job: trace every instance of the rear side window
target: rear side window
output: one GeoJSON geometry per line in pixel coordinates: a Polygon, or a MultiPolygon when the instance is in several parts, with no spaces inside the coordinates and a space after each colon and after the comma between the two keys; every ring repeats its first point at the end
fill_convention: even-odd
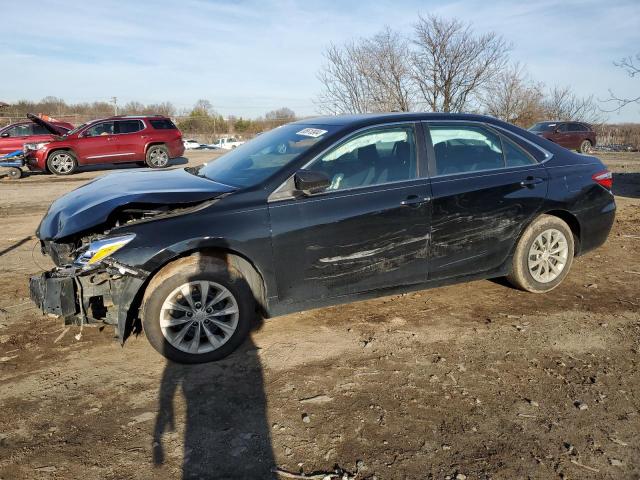
{"type": "Polygon", "coordinates": [[[512,167],[528,165],[536,163],[536,162],[529,154],[524,151],[518,146],[507,139],[503,138],[503,148],[505,160],[506,167],[512,167]]]}
{"type": "Polygon", "coordinates": [[[536,163],[532,157],[513,142],[481,126],[457,124],[453,125],[429,125],[429,132],[435,152],[436,168],[436,175],[446,175],[528,165],[536,163]]]}
{"type": "Polygon", "coordinates": [[[569,124],[568,127],[569,131],[574,132],[582,132],[590,130],[584,125],[575,123],[577,124],[569,124]]]}
{"type": "Polygon", "coordinates": [[[143,123],[139,120],[121,120],[116,122],[116,133],[123,134],[130,133],[134,133],[142,130],[144,127],[143,123]]]}
{"type": "Polygon", "coordinates": [[[505,167],[500,136],[482,127],[456,124],[457,125],[430,125],[429,130],[434,148],[436,160],[436,175],[444,175],[494,169],[505,167]]]}
{"type": "Polygon", "coordinates": [[[177,128],[173,122],[169,119],[151,119],[149,121],[154,129],[163,130],[173,129],[177,129],[177,128]]]}

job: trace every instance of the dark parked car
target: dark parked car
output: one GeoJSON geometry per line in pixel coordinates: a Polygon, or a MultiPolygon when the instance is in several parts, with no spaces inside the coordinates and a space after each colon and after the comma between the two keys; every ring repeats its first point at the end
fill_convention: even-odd
{"type": "Polygon", "coordinates": [[[596,134],[591,126],[583,122],[538,122],[528,130],[534,133],[553,142],[566,148],[576,150],[582,153],[589,153],[596,144],[596,134]]]}
{"type": "Polygon", "coordinates": [[[40,125],[31,121],[26,121],[12,124],[5,127],[0,128],[0,156],[23,149],[25,144],[31,144],[39,146],[43,144],[51,141],[57,136],[63,135],[74,128],[72,124],[65,122],[60,122],[56,121],[48,122],[46,126],[40,125]]]}
{"type": "Polygon", "coordinates": [[[122,341],[142,326],[151,344],[166,357],[179,362],[195,363],[220,359],[234,350],[247,334],[256,312],[267,317],[328,305],[476,279],[506,276],[514,286],[530,292],[549,292],[566,277],[574,259],[605,242],[615,217],[611,174],[597,158],[575,154],[529,132],[489,117],[445,114],[380,114],[309,119],[283,126],[259,136],[207,165],[167,171],[139,171],[106,175],[54,201],[36,232],[43,249],[60,267],[31,279],[31,297],[44,311],[60,315],[71,321],[114,323],[122,341]]]}
{"type": "MultiPolygon", "coordinates": [[[[168,166],[170,159],[180,156],[185,152],[181,133],[169,118],[157,115],[141,115],[139,116],[119,116],[91,121],[45,143],[30,151],[26,165],[32,170],[45,171],[59,175],[68,175],[74,173],[80,165],[124,163],[136,163],[153,168],[162,168],[168,166]]],[[[50,126],[49,122],[30,116],[31,120],[45,127],[50,126]]]]}

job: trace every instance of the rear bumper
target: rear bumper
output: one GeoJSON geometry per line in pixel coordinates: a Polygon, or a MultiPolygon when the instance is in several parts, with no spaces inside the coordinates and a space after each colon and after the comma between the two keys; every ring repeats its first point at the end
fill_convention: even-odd
{"type": "Polygon", "coordinates": [[[578,217],[579,222],[581,226],[581,238],[579,255],[584,254],[601,246],[607,240],[615,220],[616,205],[612,195],[611,200],[603,206],[601,205],[596,207],[581,211],[578,217]]]}

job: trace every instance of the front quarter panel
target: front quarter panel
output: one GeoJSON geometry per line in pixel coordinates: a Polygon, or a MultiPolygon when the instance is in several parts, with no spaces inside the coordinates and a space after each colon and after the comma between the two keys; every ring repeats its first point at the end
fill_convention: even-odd
{"type": "Polygon", "coordinates": [[[139,269],[152,274],[172,260],[197,251],[213,249],[235,253],[247,259],[264,279],[267,295],[275,296],[275,285],[271,253],[271,234],[266,203],[260,206],[228,208],[227,203],[223,200],[207,209],[185,215],[137,224],[118,229],[118,234],[135,233],[137,237],[124,248],[113,255],[113,259],[119,263],[139,269]]]}

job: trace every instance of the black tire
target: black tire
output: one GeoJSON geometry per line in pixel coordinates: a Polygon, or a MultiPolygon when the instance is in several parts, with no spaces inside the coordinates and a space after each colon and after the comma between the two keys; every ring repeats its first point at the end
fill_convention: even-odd
{"type": "Polygon", "coordinates": [[[581,142],[581,143],[578,150],[580,153],[585,154],[590,153],[592,148],[592,144],[590,140],[586,139],[581,142]]]}
{"type": "Polygon", "coordinates": [[[146,155],[146,165],[152,168],[163,168],[168,167],[170,158],[168,148],[163,144],[159,145],[153,145],[148,148],[146,155]]]}
{"type": "MultiPolygon", "coordinates": [[[[554,289],[562,282],[569,272],[574,258],[575,244],[573,233],[566,222],[557,217],[549,215],[542,215],[529,225],[522,235],[517,245],[512,261],[512,269],[507,279],[514,287],[533,293],[543,293],[554,289]],[[554,230],[560,232],[566,241],[566,257],[561,271],[555,278],[542,282],[535,278],[530,267],[530,260],[535,263],[544,254],[531,255],[532,247],[541,234],[554,230]]],[[[542,267],[537,267],[538,275],[542,267]]],[[[553,265],[558,269],[558,262],[553,265]]]]}
{"type": "Polygon", "coordinates": [[[6,175],[9,180],[16,180],[21,178],[22,176],[22,169],[12,167],[7,169],[6,175]]]}
{"type": "MultiPolygon", "coordinates": [[[[191,364],[204,363],[219,360],[229,355],[242,343],[249,333],[256,312],[254,299],[246,281],[238,271],[220,259],[203,255],[196,254],[168,264],[155,275],[146,289],[142,304],[142,318],[143,328],[150,343],[157,351],[170,360],[180,363],[191,364]],[[161,323],[162,306],[178,288],[190,282],[199,282],[202,281],[214,282],[228,290],[237,304],[238,313],[237,324],[234,331],[219,348],[205,353],[189,353],[173,346],[163,333],[161,323]]],[[[198,326],[198,332],[202,331],[202,340],[207,339],[203,327],[198,326]]],[[[196,323],[189,320],[182,323],[196,323]]],[[[184,338],[189,338],[188,334],[184,338]]]]}
{"type": "Polygon", "coordinates": [[[77,158],[73,152],[69,150],[58,150],[50,153],[47,159],[47,167],[48,171],[56,175],[71,175],[77,170],[78,166],[77,158]]]}

